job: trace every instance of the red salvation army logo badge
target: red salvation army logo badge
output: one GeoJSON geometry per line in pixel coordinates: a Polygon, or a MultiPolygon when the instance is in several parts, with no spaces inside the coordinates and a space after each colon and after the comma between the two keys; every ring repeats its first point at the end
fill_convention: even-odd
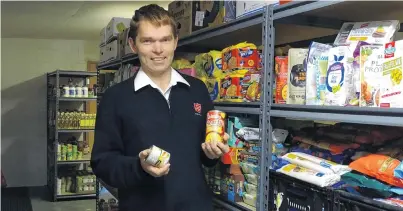
{"type": "Polygon", "coordinates": [[[194,108],[196,112],[200,114],[201,112],[201,104],[199,103],[194,103],[194,108]]]}

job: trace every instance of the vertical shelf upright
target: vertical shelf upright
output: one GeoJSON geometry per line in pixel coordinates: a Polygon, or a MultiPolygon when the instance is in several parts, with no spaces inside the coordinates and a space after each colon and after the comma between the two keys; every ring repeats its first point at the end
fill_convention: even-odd
{"type": "MultiPolygon", "coordinates": [[[[85,111],[86,103],[92,101],[96,101],[97,97],[95,96],[81,97],[63,97],[60,88],[62,78],[73,78],[77,80],[84,80],[84,84],[86,83],[86,79],[90,77],[98,77],[98,72],[77,71],[61,70],[57,70],[47,74],[47,149],[47,165],[48,171],[47,180],[47,184],[52,197],[52,201],[64,199],[95,198],[95,190],[91,192],[91,191],[76,193],[58,194],[58,178],[59,176],[58,167],[62,165],[78,165],[89,164],[90,158],[83,157],[82,159],[70,160],[58,160],[58,153],[59,135],[62,133],[76,133],[83,134],[85,139],[87,132],[92,132],[93,128],[77,129],[67,129],[61,128],[58,124],[58,120],[60,117],[58,112],[61,107],[68,102],[82,102],[81,106],[83,106],[83,111],[85,111]]],[[[87,181],[92,179],[88,178],[87,181]]]]}

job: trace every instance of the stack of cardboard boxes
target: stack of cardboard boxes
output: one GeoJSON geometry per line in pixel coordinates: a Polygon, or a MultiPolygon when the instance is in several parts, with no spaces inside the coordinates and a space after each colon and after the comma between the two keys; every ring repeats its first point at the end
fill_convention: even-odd
{"type": "MultiPolygon", "coordinates": [[[[224,1],[174,1],[169,4],[168,10],[172,15],[177,23],[179,38],[183,38],[204,28],[215,27],[252,13],[263,8],[265,5],[277,3],[279,1],[243,1],[228,0],[224,1]]],[[[131,18],[113,17],[107,25],[100,32],[100,64],[119,59],[128,54],[132,54],[132,51],[129,45],[129,41],[128,37],[131,18]]]]}
{"type": "Polygon", "coordinates": [[[201,29],[209,27],[214,27],[231,21],[261,9],[267,5],[276,3],[279,1],[240,1],[228,0],[226,1],[174,1],[169,4],[168,11],[172,14],[176,21],[178,26],[179,36],[181,38],[185,37],[201,29]]]}
{"type": "Polygon", "coordinates": [[[172,15],[177,23],[178,30],[179,34],[179,38],[187,36],[194,32],[207,27],[213,27],[230,21],[236,19],[236,10],[235,12],[236,5],[236,1],[174,1],[169,4],[168,10],[172,15]]]}
{"type": "MultiPolygon", "coordinates": [[[[100,33],[100,63],[103,63],[120,58],[126,54],[125,48],[127,41],[127,34],[131,19],[129,18],[113,17],[110,21],[107,26],[102,29],[100,33]]],[[[130,47],[129,48],[130,51],[130,47]]]]}

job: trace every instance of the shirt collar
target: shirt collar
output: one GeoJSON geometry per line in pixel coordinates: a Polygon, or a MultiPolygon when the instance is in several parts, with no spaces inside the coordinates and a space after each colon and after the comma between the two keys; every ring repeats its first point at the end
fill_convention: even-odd
{"type": "MultiPolygon", "coordinates": [[[[134,91],[136,91],[148,85],[152,86],[151,87],[159,89],[157,85],[152,81],[142,69],[143,68],[140,68],[134,80],[134,91]]],[[[174,86],[179,82],[183,83],[189,86],[191,85],[175,70],[176,69],[171,68],[171,79],[170,83],[168,87],[170,87],[174,86]]]]}

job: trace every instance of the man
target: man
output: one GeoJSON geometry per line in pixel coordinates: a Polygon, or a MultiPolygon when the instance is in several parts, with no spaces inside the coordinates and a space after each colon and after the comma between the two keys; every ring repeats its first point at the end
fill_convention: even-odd
{"type": "MultiPolygon", "coordinates": [[[[94,172],[100,179],[119,190],[119,205],[121,211],[212,211],[212,194],[205,180],[202,165],[209,167],[214,166],[222,154],[228,152],[228,145],[219,142],[204,143],[206,118],[206,113],[214,108],[206,87],[199,79],[179,74],[171,65],[178,40],[178,34],[175,21],[166,10],[156,5],[147,5],[136,11],[131,24],[129,35],[129,40],[132,50],[138,54],[141,65],[139,72],[135,76],[108,89],[105,93],[98,109],[95,132],[95,142],[93,147],[91,164],[94,172]],[[146,163],[145,159],[150,152],[149,147],[155,145],[171,153],[170,163],[160,168],[154,167],[146,163]]],[[[224,139],[229,140],[226,133],[224,139]]]]}

